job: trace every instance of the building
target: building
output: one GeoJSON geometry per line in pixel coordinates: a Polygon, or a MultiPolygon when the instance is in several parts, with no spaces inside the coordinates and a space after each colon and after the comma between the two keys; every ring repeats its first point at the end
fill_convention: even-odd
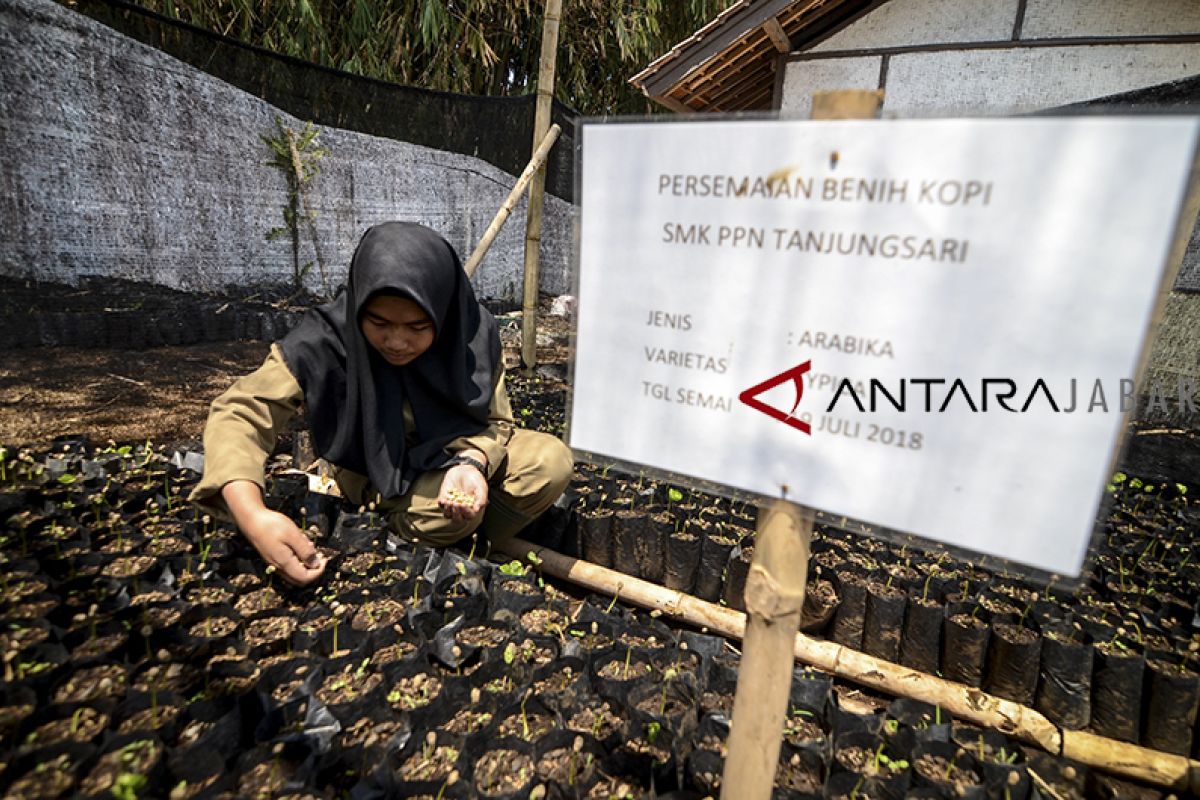
{"type": "MultiPolygon", "coordinates": [[[[740,0],[630,80],[651,99],[679,113],[777,111],[782,116],[807,118],[813,92],[846,89],[878,89],[884,92],[882,116],[889,118],[1026,114],[1092,107],[1127,113],[1143,113],[1163,108],[1200,113],[1200,3],[1195,0],[740,0]]],[[[1171,388],[1190,378],[1200,384],[1200,228],[1194,230],[1153,348],[1145,389],[1154,379],[1171,388]]],[[[1200,414],[1179,418],[1175,403],[1172,421],[1200,431],[1200,414]]]]}

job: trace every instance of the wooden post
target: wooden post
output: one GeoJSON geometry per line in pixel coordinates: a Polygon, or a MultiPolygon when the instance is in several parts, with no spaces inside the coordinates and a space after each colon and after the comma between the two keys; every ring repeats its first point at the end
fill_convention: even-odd
{"type": "Polygon", "coordinates": [[[799,625],[804,597],[813,517],[812,511],[780,500],[767,508],[760,508],[753,561],[746,581],[745,596],[747,623],[734,703],[733,716],[721,786],[723,800],[769,800],[772,794],[793,671],[795,638],[799,625]]]}
{"type": "Polygon", "coordinates": [[[556,123],[549,130],[535,151],[530,161],[520,176],[464,266],[465,273],[471,277],[494,240],[506,222],[524,190],[540,167],[544,164],[553,145],[562,131],[556,123]]]}
{"type": "MultiPolygon", "coordinates": [[[[527,215],[527,226],[524,257],[524,282],[522,332],[522,358],[527,375],[532,375],[536,364],[536,326],[539,280],[539,260],[544,197],[545,171],[544,166],[536,172],[530,188],[527,215]]],[[[546,0],[533,140],[535,146],[541,141],[550,125],[555,77],[557,46],[562,0],[546,0]]]]}
{"type": "MultiPolygon", "coordinates": [[[[754,556],[745,587],[747,624],[722,781],[722,800],[768,800],[772,794],[792,676],[795,643],[805,591],[812,527],[813,511],[777,499],[770,507],[760,507],[754,556]]],[[[813,98],[813,119],[875,118],[882,100],[882,91],[853,91],[818,93],[813,98]]]]}

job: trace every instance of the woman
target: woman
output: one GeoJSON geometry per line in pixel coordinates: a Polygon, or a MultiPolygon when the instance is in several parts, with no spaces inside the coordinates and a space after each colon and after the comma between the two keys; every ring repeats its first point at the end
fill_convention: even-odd
{"type": "Polygon", "coordinates": [[[344,495],[357,505],[373,502],[397,532],[436,546],[451,544],[480,528],[495,543],[512,536],[553,503],[565,489],[573,468],[570,450],[554,436],[513,428],[495,319],[479,303],[453,249],[440,235],[418,224],[390,222],[368,229],[353,255],[347,288],[333,301],[309,311],[294,330],[275,344],[261,368],[240,380],[213,402],[204,435],[206,470],[191,499],[230,517],[265,560],[291,582],[303,586],[320,576],[326,564],[312,543],[287,516],[267,509],[263,503],[264,465],[278,434],[303,406],[317,452],[336,467],[335,476],[344,495]]]}

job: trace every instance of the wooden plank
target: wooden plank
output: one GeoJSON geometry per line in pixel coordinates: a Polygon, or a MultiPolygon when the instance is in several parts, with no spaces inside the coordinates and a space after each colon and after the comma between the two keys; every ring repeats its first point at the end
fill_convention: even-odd
{"type": "MultiPolygon", "coordinates": [[[[774,18],[792,6],[798,0],[765,0],[749,5],[740,12],[732,16],[724,26],[710,37],[685,51],[674,63],[667,65],[643,84],[652,95],[663,94],[697,67],[710,61],[741,39],[745,32],[759,27],[768,19],[774,18]]],[[[819,5],[823,0],[810,0],[809,6],[819,5]]]]}
{"type": "Polygon", "coordinates": [[[666,107],[679,113],[686,113],[684,114],[696,113],[696,109],[689,106],[674,96],[670,95],[653,99],[666,107]]]}
{"type": "Polygon", "coordinates": [[[738,83],[727,87],[718,87],[712,91],[708,95],[714,102],[726,104],[736,107],[747,107],[752,97],[756,97],[764,91],[769,91],[772,87],[771,74],[765,63],[754,72],[744,75],[738,83]]]}
{"type": "Polygon", "coordinates": [[[763,29],[767,34],[778,52],[785,54],[791,52],[791,47],[790,40],[783,28],[778,19],[773,18],[764,23],[763,29]]]}

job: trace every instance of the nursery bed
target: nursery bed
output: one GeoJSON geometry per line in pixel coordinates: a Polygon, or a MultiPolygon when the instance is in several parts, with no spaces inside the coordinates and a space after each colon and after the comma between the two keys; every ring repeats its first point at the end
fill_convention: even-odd
{"type": "MultiPolygon", "coordinates": [[[[19,402],[0,408],[0,442],[42,441],[28,448],[7,447],[0,484],[0,644],[6,677],[0,690],[0,793],[14,797],[529,797],[637,797],[678,788],[702,796],[716,791],[739,662],[735,646],[481,554],[418,548],[387,535],[379,518],[313,493],[290,474],[286,443],[272,463],[269,502],[308,528],[332,559],[318,587],[295,591],[271,576],[239,534],[182,502],[199,464],[195,453],[105,441],[194,443],[208,397],[262,359],[261,342],[123,353],[125,368],[104,351],[33,350],[7,361],[0,392],[37,379],[38,359],[51,355],[75,377],[150,384],[202,365],[205,377],[170,397],[133,393],[109,404],[125,420],[57,415],[58,429],[22,420],[33,410],[19,402]],[[189,421],[172,429],[155,417],[134,435],[118,434],[156,404],[189,421]],[[47,431],[81,430],[93,435],[46,442],[47,431]]],[[[1101,550],[1077,593],[1036,585],[934,552],[878,541],[822,518],[814,539],[804,629],[817,636],[1030,705],[1058,724],[1175,753],[1195,754],[1197,701],[1197,502],[1181,485],[1116,476],[1101,550]]],[[[808,669],[795,671],[776,797],[1162,797],[1164,791],[1121,781],[952,719],[944,710],[874,693],[808,669]]],[[[559,551],[737,608],[753,546],[754,508],[743,504],[592,467],[580,467],[566,496],[527,537],[559,551]]],[[[514,319],[507,319],[509,389],[518,424],[560,433],[566,387],[547,373],[528,379],[512,368],[514,319]]],[[[543,341],[545,358],[562,362],[562,339],[543,341]]],[[[95,407],[99,397],[78,399],[79,409],[95,407]]]]}
{"type": "MultiPolygon", "coordinates": [[[[155,449],[93,447],[77,437],[5,462],[0,610],[6,678],[0,702],[1,784],[12,797],[109,795],[125,786],[139,796],[196,796],[221,790],[232,796],[524,797],[539,784],[553,797],[636,797],[673,788],[715,792],[739,659],[722,639],[677,629],[605,597],[587,596],[519,568],[460,553],[416,548],[387,535],[377,517],[338,507],[283,473],[271,479],[270,502],[308,527],[332,556],[329,572],[316,589],[295,591],[272,579],[238,534],[182,503],[197,462],[181,453],[172,465],[155,449]]],[[[1149,492],[1129,478],[1113,486],[1120,497],[1107,547],[1085,592],[1049,597],[1015,578],[818,526],[806,629],[902,661],[920,651],[933,672],[959,670],[995,693],[1031,691],[1025,699],[1070,727],[1081,725],[1175,752],[1190,749],[1196,699],[1192,621],[1181,600],[1195,597],[1189,535],[1153,546],[1146,525],[1180,521],[1192,532],[1195,509],[1176,488],[1149,492]],[[1027,647],[1026,628],[1040,644],[1041,656],[1001,656],[1002,648],[939,647],[927,636],[947,639],[974,631],[1027,647]],[[893,618],[923,597],[942,617],[923,633],[893,618]],[[899,626],[899,639],[882,635],[880,619],[899,626]],[[1046,687],[1067,689],[1091,683],[1086,698],[1046,687]],[[1145,694],[1131,707],[1130,686],[1145,694]],[[960,623],[958,610],[983,626],[960,623]]],[[[874,695],[802,668],[796,671],[776,796],[998,796],[1025,797],[1038,779],[1063,797],[1128,795],[1136,787],[1031,751],[997,733],[977,730],[933,707],[874,695]]],[[[581,470],[568,495],[530,535],[555,549],[618,562],[633,574],[657,579],[735,604],[754,529],[750,507],[587,469],[581,470]],[[607,550],[586,533],[610,525],[607,550]]],[[[552,390],[516,379],[514,400],[547,414],[552,390]]]]}

